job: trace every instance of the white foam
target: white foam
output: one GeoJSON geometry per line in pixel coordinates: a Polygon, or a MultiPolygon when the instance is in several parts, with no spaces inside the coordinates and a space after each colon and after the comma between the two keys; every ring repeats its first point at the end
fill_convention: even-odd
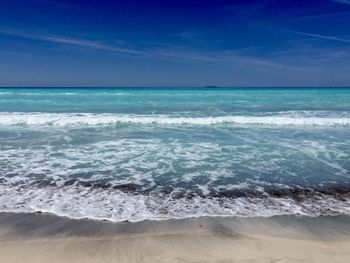
{"type": "MultiPolygon", "coordinates": [[[[285,140],[278,140],[279,148],[253,144],[249,141],[253,138],[246,134],[247,142],[244,136],[225,144],[209,142],[190,142],[174,140],[148,139],[125,139],[111,140],[76,145],[69,142],[63,142],[57,138],[50,140],[52,142],[37,145],[35,141],[30,141],[30,145],[20,147],[4,144],[0,145],[0,174],[7,177],[18,176],[20,180],[28,179],[33,182],[38,178],[45,178],[49,180],[66,180],[70,178],[75,178],[83,180],[106,180],[120,184],[127,183],[139,184],[147,188],[159,184],[178,186],[184,183],[192,186],[192,190],[199,189],[205,190],[208,186],[212,187],[224,184],[226,189],[229,183],[237,184],[242,179],[240,173],[245,173],[248,179],[260,179],[264,181],[268,178],[282,182],[293,180],[297,183],[307,183],[313,180],[320,182],[349,178],[349,174],[346,164],[350,156],[347,148],[342,148],[332,142],[325,142],[316,144],[311,141],[285,140]],[[286,165],[286,160],[293,159],[291,165],[286,165]],[[294,167],[304,167],[301,171],[294,167]],[[241,145],[245,145],[244,150],[241,145]]],[[[67,137],[63,133],[62,137],[67,137]]]]}
{"type": "Polygon", "coordinates": [[[253,217],[268,217],[278,215],[296,214],[310,216],[345,214],[350,214],[350,200],[338,200],[326,196],[322,198],[298,202],[290,198],[238,198],[234,199],[226,198],[206,198],[196,197],[189,199],[175,199],[164,196],[154,195],[130,194],[115,190],[92,189],[80,186],[60,187],[29,188],[24,185],[8,186],[0,183],[0,211],[7,212],[47,212],[72,218],[86,218],[115,221],[140,221],[148,219],[158,220],[163,219],[196,217],[203,216],[230,216],[253,217]]]}
{"type": "Polygon", "coordinates": [[[290,126],[350,126],[350,117],[319,117],[282,115],[270,116],[234,116],[202,117],[177,117],[165,115],[142,115],[120,114],[104,114],[82,113],[27,113],[17,112],[13,113],[3,112],[0,115],[0,125],[7,126],[23,125],[34,126],[74,126],[85,125],[89,126],[106,125],[114,125],[126,123],[142,124],[171,125],[208,125],[225,124],[252,125],[290,126]]]}

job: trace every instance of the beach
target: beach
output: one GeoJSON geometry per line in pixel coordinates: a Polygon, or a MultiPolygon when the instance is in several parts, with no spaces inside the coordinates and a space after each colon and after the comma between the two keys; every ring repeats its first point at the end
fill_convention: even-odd
{"type": "Polygon", "coordinates": [[[235,262],[350,262],[350,216],[323,217],[281,216],[267,218],[207,217],[176,220],[129,222],[121,222],[117,223],[84,219],[74,220],[48,214],[0,213],[0,253],[2,262],[120,262],[218,262],[222,263],[235,262]]]}

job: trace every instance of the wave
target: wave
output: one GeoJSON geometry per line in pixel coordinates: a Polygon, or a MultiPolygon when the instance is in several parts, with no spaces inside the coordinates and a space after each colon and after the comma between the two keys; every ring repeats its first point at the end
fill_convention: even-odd
{"type": "Polygon", "coordinates": [[[323,192],[316,192],[305,189],[277,189],[268,191],[262,197],[261,193],[254,195],[252,191],[240,189],[240,192],[248,192],[244,195],[228,194],[209,196],[202,196],[192,193],[184,192],[179,189],[168,191],[162,189],[150,192],[139,192],[136,185],[120,185],[116,187],[109,186],[102,182],[86,182],[82,183],[73,182],[61,185],[43,183],[37,184],[28,184],[24,183],[12,184],[0,179],[0,212],[47,212],[74,218],[86,218],[115,221],[132,221],[153,220],[207,216],[267,217],[278,215],[296,214],[310,216],[350,214],[350,204],[349,189],[334,189],[323,192]]]}
{"type": "Polygon", "coordinates": [[[0,114],[0,125],[5,126],[14,126],[18,125],[33,126],[76,126],[83,125],[90,126],[127,124],[170,125],[209,125],[226,124],[249,125],[291,126],[350,126],[350,117],[330,117],[289,115],[263,116],[231,115],[227,116],[207,117],[180,117],[165,115],[143,115],[121,114],[109,114],[105,113],[101,114],[87,113],[26,113],[18,112],[12,113],[4,112],[0,114]]]}

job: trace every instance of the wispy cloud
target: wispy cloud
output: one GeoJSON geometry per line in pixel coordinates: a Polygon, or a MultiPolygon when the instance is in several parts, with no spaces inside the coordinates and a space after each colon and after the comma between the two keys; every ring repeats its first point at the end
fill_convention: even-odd
{"type": "Polygon", "coordinates": [[[287,33],[304,36],[320,39],[329,40],[346,43],[350,43],[350,39],[348,39],[340,37],[327,35],[311,33],[299,31],[296,31],[290,30],[267,27],[265,29],[287,33]]]}
{"type": "Polygon", "coordinates": [[[288,32],[293,34],[305,36],[316,38],[328,40],[331,40],[346,43],[350,43],[350,39],[347,39],[339,37],[331,36],[327,35],[317,34],[303,32],[297,31],[283,30],[284,32],[288,32]]]}
{"type": "Polygon", "coordinates": [[[208,52],[197,52],[190,50],[188,50],[185,48],[169,46],[170,47],[166,47],[158,49],[152,51],[152,54],[156,57],[163,59],[169,59],[179,61],[188,61],[190,60],[206,62],[224,62],[219,52],[214,53],[208,52]]]}
{"type": "Polygon", "coordinates": [[[50,42],[68,45],[78,46],[93,49],[112,52],[125,53],[137,55],[145,55],[145,53],[141,51],[133,49],[126,48],[114,46],[94,41],[82,39],[69,38],[55,35],[50,35],[46,36],[43,36],[42,39],[50,42]]]}
{"type": "Polygon", "coordinates": [[[267,24],[281,22],[299,22],[307,20],[319,19],[326,18],[330,18],[349,15],[350,13],[350,11],[346,11],[342,12],[329,13],[313,15],[301,16],[293,17],[276,19],[270,20],[264,20],[252,23],[255,24],[267,24]]]}
{"type": "Polygon", "coordinates": [[[239,68],[247,68],[261,70],[303,70],[307,70],[309,69],[301,66],[288,65],[290,64],[280,62],[273,59],[246,55],[242,50],[235,50],[209,51],[196,52],[196,51],[178,48],[170,48],[166,49],[161,49],[153,51],[152,54],[160,59],[172,60],[177,61],[198,61],[208,63],[222,63],[228,66],[231,66],[239,68]]]}
{"type": "Polygon", "coordinates": [[[350,0],[331,0],[334,2],[345,4],[350,5],[350,0]]]}
{"type": "Polygon", "coordinates": [[[282,60],[287,60],[291,58],[299,63],[299,65],[307,66],[307,65],[311,66],[320,65],[320,67],[314,67],[317,68],[322,68],[322,66],[331,64],[335,63],[339,65],[343,63],[349,64],[347,62],[350,58],[350,48],[346,47],[321,47],[305,46],[301,45],[301,46],[296,45],[295,47],[288,49],[277,51],[273,53],[277,59],[279,58],[282,60]]]}
{"type": "Polygon", "coordinates": [[[62,45],[112,53],[117,55],[121,54],[146,59],[151,59],[172,61],[188,63],[187,62],[219,63],[234,67],[245,68],[254,68],[258,70],[276,70],[280,69],[301,70],[305,70],[305,68],[297,66],[290,65],[287,63],[282,63],[273,59],[247,55],[245,50],[219,50],[215,51],[203,50],[194,50],[186,46],[173,46],[169,44],[156,48],[153,46],[145,47],[142,49],[137,49],[127,48],[109,44],[99,41],[94,41],[86,39],[69,37],[55,34],[46,34],[20,31],[6,28],[0,28],[0,34],[12,36],[62,45]]]}
{"type": "Polygon", "coordinates": [[[13,36],[23,38],[53,43],[71,46],[75,46],[90,49],[104,51],[117,53],[121,53],[133,55],[146,55],[145,52],[139,50],[126,48],[107,44],[102,42],[89,40],[85,39],[75,38],[51,34],[41,34],[24,32],[16,30],[8,29],[0,29],[0,34],[13,36]]]}

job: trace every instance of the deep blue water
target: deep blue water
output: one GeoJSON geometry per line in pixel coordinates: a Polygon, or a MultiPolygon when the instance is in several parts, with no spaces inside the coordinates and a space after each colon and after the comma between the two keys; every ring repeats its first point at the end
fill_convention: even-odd
{"type": "Polygon", "coordinates": [[[95,89],[0,89],[0,211],[44,211],[72,217],[86,217],[118,221],[185,217],[206,215],[267,216],[282,214],[301,214],[313,216],[328,214],[350,213],[350,89],[185,89],[95,89]]]}

